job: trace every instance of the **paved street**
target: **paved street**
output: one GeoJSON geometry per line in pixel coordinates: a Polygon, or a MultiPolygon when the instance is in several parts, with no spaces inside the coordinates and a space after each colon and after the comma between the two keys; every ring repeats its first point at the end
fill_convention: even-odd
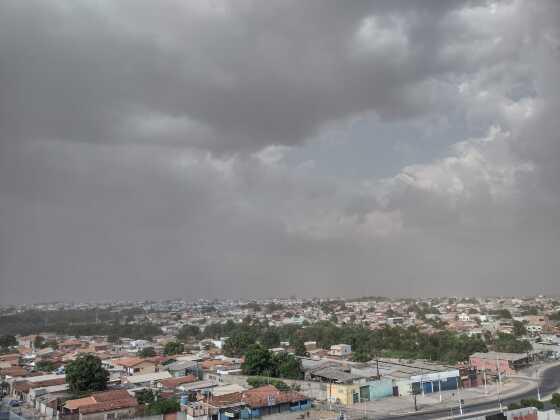
{"type": "MultiPolygon", "coordinates": [[[[388,419],[401,418],[430,419],[455,417],[459,415],[459,399],[464,399],[463,414],[473,413],[484,410],[498,411],[498,394],[495,384],[488,386],[486,390],[482,387],[456,391],[443,392],[441,396],[441,403],[439,393],[426,395],[417,397],[418,412],[414,412],[414,402],[412,397],[387,398],[376,401],[372,401],[361,404],[356,404],[349,408],[341,408],[351,418],[361,418],[388,419]]],[[[509,378],[500,389],[500,394],[503,407],[525,398],[537,398],[537,378],[539,378],[541,395],[546,397],[560,388],[560,363],[553,363],[534,369],[522,372],[523,378],[509,378]]],[[[323,419],[330,418],[324,415],[323,419]]]]}

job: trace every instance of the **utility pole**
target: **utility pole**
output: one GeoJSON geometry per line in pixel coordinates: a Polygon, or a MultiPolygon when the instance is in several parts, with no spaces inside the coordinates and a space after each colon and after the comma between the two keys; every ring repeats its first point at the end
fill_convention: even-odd
{"type": "Polygon", "coordinates": [[[496,351],[496,366],[498,378],[497,389],[498,399],[500,413],[501,412],[503,411],[503,408],[501,398],[500,387],[501,389],[501,376],[500,369],[498,361],[498,354],[496,351]]]}
{"type": "Polygon", "coordinates": [[[463,415],[462,402],[462,401],[459,389],[459,378],[456,377],[457,390],[457,394],[459,401],[459,409],[460,415],[463,415]]]}

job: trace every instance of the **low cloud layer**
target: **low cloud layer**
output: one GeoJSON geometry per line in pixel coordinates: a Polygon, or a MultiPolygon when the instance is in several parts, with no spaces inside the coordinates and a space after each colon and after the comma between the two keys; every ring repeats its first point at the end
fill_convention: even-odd
{"type": "MultiPolygon", "coordinates": [[[[560,149],[558,112],[560,108],[560,6],[555,2],[293,2],[145,2],[95,3],[6,1],[0,4],[0,304],[45,300],[159,297],[394,294],[401,295],[557,293],[560,237],[560,149]],[[354,148],[353,122],[372,118],[390,128],[411,123],[425,134],[403,138],[397,129],[386,147],[422,147],[422,139],[442,126],[463,136],[462,141],[432,152],[432,158],[408,165],[393,174],[347,177],[300,151],[312,142],[318,147],[336,137],[343,147],[354,148]]],[[[374,167],[384,165],[382,154],[374,152],[360,160],[374,167]]]]}

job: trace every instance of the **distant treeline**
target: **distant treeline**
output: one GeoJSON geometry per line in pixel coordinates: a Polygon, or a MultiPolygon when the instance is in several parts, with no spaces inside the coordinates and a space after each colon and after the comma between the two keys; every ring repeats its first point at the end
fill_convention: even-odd
{"type": "Polygon", "coordinates": [[[37,334],[43,332],[49,332],[74,336],[103,335],[135,338],[149,338],[162,333],[160,328],[149,323],[139,324],[131,324],[134,315],[144,313],[140,307],[116,311],[108,309],[68,310],[46,311],[31,310],[9,315],[0,316],[0,335],[19,335],[37,334]]]}
{"type": "Polygon", "coordinates": [[[334,344],[344,343],[352,346],[355,360],[360,361],[370,360],[376,357],[398,357],[408,359],[418,358],[451,363],[467,360],[469,355],[475,352],[488,350],[484,339],[444,331],[431,335],[423,333],[416,328],[388,327],[373,331],[364,327],[351,325],[339,326],[327,321],[323,321],[303,327],[294,325],[277,327],[270,326],[265,322],[247,319],[240,323],[229,321],[224,324],[212,324],[205,328],[203,332],[192,326],[187,326],[179,333],[180,339],[197,338],[195,339],[229,337],[224,346],[225,354],[231,356],[244,355],[252,344],[259,343],[269,348],[280,346],[280,341],[289,341],[292,346],[301,348],[302,343],[306,341],[316,341],[319,348],[328,349],[334,344]]]}
{"type": "MultiPolygon", "coordinates": [[[[288,341],[296,350],[296,354],[305,353],[304,341],[315,341],[320,348],[329,349],[331,345],[343,343],[352,345],[354,361],[370,360],[376,357],[397,357],[405,359],[425,359],[450,363],[466,360],[471,353],[488,351],[488,347],[504,352],[524,352],[532,347],[527,341],[518,339],[512,335],[501,334],[496,337],[486,336],[484,340],[478,337],[471,337],[446,330],[429,335],[416,328],[388,327],[373,331],[363,326],[349,325],[339,326],[327,320],[308,325],[289,325],[277,327],[271,326],[265,321],[247,318],[238,324],[230,320],[224,323],[214,323],[202,329],[195,325],[185,325],[176,336],[182,341],[194,341],[206,338],[228,337],[224,349],[227,356],[240,356],[245,354],[251,345],[259,343],[268,348],[278,347],[282,341],[288,341]]],[[[0,335],[32,334],[47,332],[76,336],[105,335],[112,338],[125,337],[136,339],[149,339],[163,332],[158,326],[148,323],[129,323],[133,315],[142,312],[142,309],[116,312],[108,310],[29,311],[7,316],[0,316],[0,335]]]]}

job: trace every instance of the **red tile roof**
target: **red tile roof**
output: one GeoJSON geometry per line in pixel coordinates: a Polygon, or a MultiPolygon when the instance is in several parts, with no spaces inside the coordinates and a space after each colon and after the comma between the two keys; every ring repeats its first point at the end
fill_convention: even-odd
{"type": "Polygon", "coordinates": [[[70,410],[79,410],[79,412],[83,414],[106,411],[125,408],[134,407],[138,405],[137,400],[130,395],[127,390],[112,390],[95,393],[90,396],[78,399],[70,400],[66,402],[65,407],[70,410]]]}
{"type": "Polygon", "coordinates": [[[145,362],[149,363],[153,363],[155,364],[157,363],[151,360],[138,357],[129,357],[127,358],[122,358],[114,360],[111,362],[115,365],[126,367],[133,367],[145,362]]]}
{"type": "Polygon", "coordinates": [[[115,390],[106,391],[95,393],[91,395],[97,403],[102,402],[117,400],[123,400],[121,399],[132,398],[128,391],[123,389],[115,390]]]}
{"type": "Polygon", "coordinates": [[[115,400],[100,402],[95,404],[84,406],[79,409],[80,414],[86,414],[117,410],[118,409],[130,408],[137,407],[139,404],[135,398],[129,396],[128,398],[120,400],[115,400]]]}
{"type": "Polygon", "coordinates": [[[197,378],[193,375],[187,375],[185,376],[177,377],[166,379],[161,380],[160,383],[163,387],[168,388],[174,388],[180,385],[187,383],[191,383],[197,381],[197,378]]]}
{"type": "Polygon", "coordinates": [[[234,392],[236,393],[227,394],[219,396],[211,396],[207,398],[206,402],[210,405],[214,407],[226,407],[231,405],[235,405],[242,402],[242,394],[238,392],[234,392]]]}
{"type": "Polygon", "coordinates": [[[65,377],[61,377],[59,378],[51,379],[38,382],[35,382],[31,384],[31,388],[40,388],[49,386],[62,385],[66,383],[65,377]]]}
{"type": "Polygon", "coordinates": [[[272,385],[266,385],[246,391],[242,394],[242,401],[253,408],[268,406],[272,402],[273,405],[277,404],[294,402],[306,400],[308,398],[299,393],[291,391],[280,391],[272,385]]]}
{"type": "Polygon", "coordinates": [[[27,370],[23,368],[18,366],[13,367],[0,369],[0,376],[5,376],[18,377],[25,376],[29,373],[28,372],[27,370]]]}

